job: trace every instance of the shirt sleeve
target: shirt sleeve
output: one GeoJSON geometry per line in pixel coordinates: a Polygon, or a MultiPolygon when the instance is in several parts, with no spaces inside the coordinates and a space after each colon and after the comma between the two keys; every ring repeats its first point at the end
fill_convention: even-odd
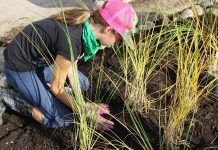
{"type": "Polygon", "coordinates": [[[57,53],[57,55],[60,55],[66,58],[66,59],[71,61],[71,55],[74,56],[74,60],[76,60],[79,55],[78,53],[80,50],[78,48],[77,43],[75,37],[70,36],[70,42],[67,38],[67,36],[64,32],[59,35],[55,44],[55,47],[54,47],[57,53]],[[71,53],[72,50],[72,55],[71,53]]]}

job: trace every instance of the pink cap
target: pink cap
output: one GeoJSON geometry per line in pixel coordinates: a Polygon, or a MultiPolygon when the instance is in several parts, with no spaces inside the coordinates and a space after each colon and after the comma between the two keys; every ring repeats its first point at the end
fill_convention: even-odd
{"type": "Polygon", "coordinates": [[[131,36],[135,29],[138,19],[136,14],[134,10],[130,4],[126,2],[124,2],[120,0],[109,0],[105,2],[105,3],[100,9],[99,7],[99,11],[104,20],[118,33],[120,34],[126,43],[130,48],[134,48],[134,43],[131,36]]]}

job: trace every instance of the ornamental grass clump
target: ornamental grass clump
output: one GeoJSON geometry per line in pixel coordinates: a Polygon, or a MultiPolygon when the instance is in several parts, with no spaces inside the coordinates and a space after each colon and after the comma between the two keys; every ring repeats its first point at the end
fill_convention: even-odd
{"type": "Polygon", "coordinates": [[[139,30],[139,32],[136,37],[138,39],[135,39],[137,44],[135,48],[131,50],[128,46],[124,46],[124,51],[120,52],[116,51],[123,73],[123,77],[122,78],[125,84],[125,93],[123,94],[123,98],[126,104],[130,106],[132,110],[141,114],[145,115],[150,111],[148,110],[152,107],[152,103],[154,103],[157,101],[151,97],[147,92],[148,89],[147,84],[152,76],[156,72],[156,68],[167,54],[168,49],[164,49],[164,48],[160,50],[160,46],[162,43],[161,34],[162,36],[162,25],[157,27],[160,28],[160,32],[157,34],[154,29],[150,30],[150,31],[145,33],[143,30],[139,30]]]}
{"type": "Polygon", "coordinates": [[[185,124],[189,124],[188,130],[191,130],[192,125],[193,125],[192,121],[186,119],[188,116],[193,115],[193,119],[196,112],[200,104],[207,96],[211,91],[213,87],[214,80],[211,81],[202,86],[201,79],[201,75],[204,71],[207,74],[209,67],[214,60],[214,57],[217,50],[217,28],[215,25],[214,27],[216,18],[211,23],[207,19],[205,15],[202,19],[196,18],[190,21],[185,21],[181,24],[174,23],[174,32],[170,32],[177,36],[175,40],[177,41],[174,52],[176,56],[177,62],[176,80],[175,87],[175,94],[172,100],[169,108],[168,117],[168,121],[166,126],[164,130],[164,137],[167,144],[176,146],[182,144],[186,145],[187,143],[188,135],[190,131],[187,131],[187,127],[185,130],[185,124]],[[184,136],[184,130],[187,134],[185,140],[184,136]]]}

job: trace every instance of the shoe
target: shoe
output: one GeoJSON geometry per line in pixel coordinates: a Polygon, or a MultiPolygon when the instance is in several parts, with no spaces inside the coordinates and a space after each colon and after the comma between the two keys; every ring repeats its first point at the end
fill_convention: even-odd
{"type": "Polygon", "coordinates": [[[10,88],[12,89],[0,87],[0,100],[1,100],[0,102],[6,106],[7,107],[8,107],[18,113],[25,116],[32,116],[31,111],[32,105],[26,100],[25,99],[21,94],[14,89],[10,88]]]}

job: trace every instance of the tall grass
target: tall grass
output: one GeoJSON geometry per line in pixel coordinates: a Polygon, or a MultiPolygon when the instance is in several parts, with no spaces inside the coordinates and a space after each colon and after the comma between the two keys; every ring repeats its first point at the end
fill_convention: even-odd
{"type": "Polygon", "coordinates": [[[181,140],[183,135],[184,126],[186,119],[190,113],[195,113],[203,97],[204,99],[210,91],[212,87],[212,81],[203,87],[200,82],[200,76],[203,72],[207,70],[212,60],[210,57],[215,55],[216,49],[214,46],[217,44],[213,43],[208,43],[207,40],[211,41],[211,37],[213,39],[215,38],[213,30],[205,33],[204,29],[205,23],[202,26],[195,22],[200,20],[193,20],[185,26],[175,25],[175,29],[177,29],[173,33],[177,35],[177,39],[178,44],[175,45],[175,51],[178,64],[177,65],[177,70],[176,86],[174,98],[172,100],[169,110],[169,119],[165,131],[165,136],[167,143],[171,144],[173,143],[177,145],[181,144],[181,140]],[[209,33],[211,36],[208,37],[209,33]]]}
{"type": "MultiPolygon", "coordinates": [[[[125,82],[125,92],[124,97],[126,103],[131,106],[131,110],[132,109],[143,114],[144,114],[148,113],[151,106],[154,101],[147,93],[147,83],[152,76],[152,75],[155,71],[155,68],[160,65],[161,60],[165,57],[167,53],[167,49],[162,49],[164,50],[160,51],[159,52],[160,44],[162,44],[161,39],[161,34],[155,34],[153,30],[148,33],[146,33],[142,31],[139,32],[138,38],[137,45],[134,49],[130,49],[126,46],[123,53],[116,51],[117,56],[119,57],[119,61],[122,68],[122,70],[124,74],[123,79],[125,82]]],[[[162,26],[160,26],[160,33],[162,32],[162,26]]]]}

